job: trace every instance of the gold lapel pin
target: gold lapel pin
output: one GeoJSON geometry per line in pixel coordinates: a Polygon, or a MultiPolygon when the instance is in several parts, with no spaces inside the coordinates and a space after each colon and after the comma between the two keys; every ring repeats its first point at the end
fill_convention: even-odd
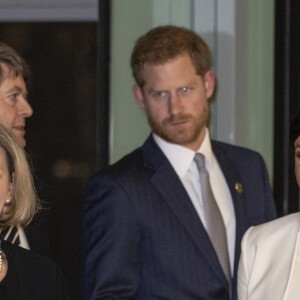
{"type": "Polygon", "coordinates": [[[235,189],[238,193],[242,193],[243,192],[243,188],[242,183],[236,182],[234,187],[235,189]]]}

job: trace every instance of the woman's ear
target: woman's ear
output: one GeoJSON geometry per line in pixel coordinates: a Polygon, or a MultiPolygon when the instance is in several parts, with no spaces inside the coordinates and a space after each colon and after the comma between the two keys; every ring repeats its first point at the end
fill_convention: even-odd
{"type": "Polygon", "coordinates": [[[12,195],[15,182],[15,174],[13,171],[11,178],[11,180],[9,188],[9,194],[12,195]]]}
{"type": "Polygon", "coordinates": [[[13,187],[13,182],[10,182],[9,184],[9,188],[7,198],[5,201],[5,204],[9,204],[10,203],[12,199],[13,187]]]}
{"type": "Polygon", "coordinates": [[[141,87],[138,85],[136,84],[134,85],[132,90],[135,98],[140,108],[144,109],[145,108],[144,99],[143,93],[141,87]]]}
{"type": "Polygon", "coordinates": [[[13,184],[11,181],[9,188],[9,194],[11,195],[13,191],[13,184]]]}

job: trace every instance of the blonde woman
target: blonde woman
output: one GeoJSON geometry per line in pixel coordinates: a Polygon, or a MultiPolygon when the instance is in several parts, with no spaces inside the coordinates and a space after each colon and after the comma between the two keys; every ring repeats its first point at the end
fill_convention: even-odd
{"type": "MultiPolygon", "coordinates": [[[[59,267],[48,259],[31,251],[19,247],[0,239],[0,299],[20,299],[24,300],[28,299],[59,300],[68,299],[65,280],[63,275],[59,267]]],[[[34,187],[31,174],[24,151],[18,144],[12,134],[0,124],[0,228],[1,230],[11,226],[16,226],[20,225],[25,226],[29,223],[35,213],[39,208],[39,204],[34,187]]]]}

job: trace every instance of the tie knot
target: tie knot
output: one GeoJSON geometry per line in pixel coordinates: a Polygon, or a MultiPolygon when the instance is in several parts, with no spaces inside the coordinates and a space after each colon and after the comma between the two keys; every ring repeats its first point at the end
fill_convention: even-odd
{"type": "Polygon", "coordinates": [[[197,166],[200,172],[200,170],[202,171],[206,170],[205,163],[205,159],[204,155],[200,153],[196,153],[194,158],[197,166]]]}

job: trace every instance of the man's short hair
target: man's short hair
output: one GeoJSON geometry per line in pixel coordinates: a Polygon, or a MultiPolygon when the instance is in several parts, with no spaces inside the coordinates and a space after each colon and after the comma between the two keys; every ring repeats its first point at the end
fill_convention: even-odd
{"type": "Polygon", "coordinates": [[[203,76],[211,67],[211,56],[209,48],[202,38],[194,32],[186,28],[167,25],[169,26],[161,26],[152,29],[138,39],[134,47],[131,57],[131,65],[133,77],[138,85],[142,87],[145,84],[143,76],[143,68],[146,63],[157,65],[162,64],[180,55],[189,54],[189,55],[198,75],[203,76]]]}
{"type": "Polygon", "coordinates": [[[26,83],[29,79],[30,75],[30,71],[29,67],[25,61],[19,53],[15,50],[6,44],[2,42],[0,42],[0,85],[7,77],[11,77],[15,78],[21,75],[26,83]],[[8,74],[5,70],[4,67],[8,68],[8,74]]]}

